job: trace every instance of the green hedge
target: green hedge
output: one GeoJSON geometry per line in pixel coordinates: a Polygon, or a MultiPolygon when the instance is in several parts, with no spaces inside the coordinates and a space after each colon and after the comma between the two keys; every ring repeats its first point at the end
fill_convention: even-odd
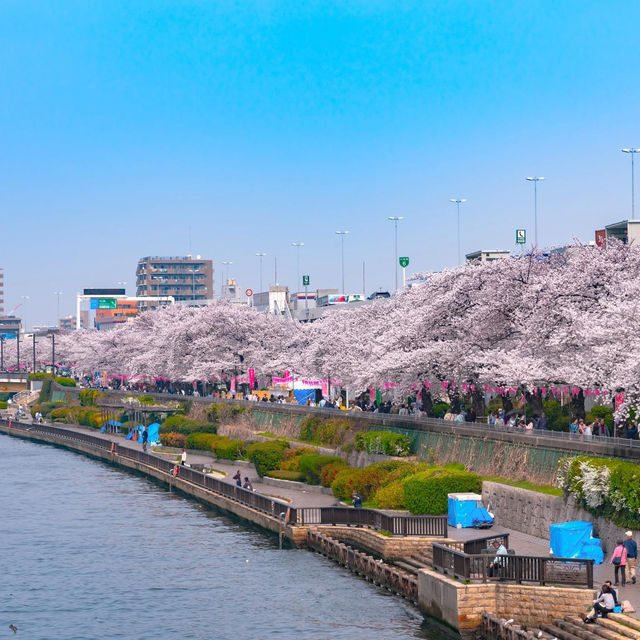
{"type": "Polygon", "coordinates": [[[0,410],[7,409],[8,405],[7,401],[0,401],[0,410]]]}
{"type": "Polygon", "coordinates": [[[339,473],[349,467],[345,460],[340,459],[340,460],[323,466],[320,475],[320,484],[324,487],[330,487],[339,473]]]}
{"type": "Polygon", "coordinates": [[[435,468],[428,471],[424,471],[408,477],[403,480],[404,499],[407,509],[415,514],[447,514],[447,497],[449,493],[470,492],[480,493],[482,484],[480,476],[464,471],[449,471],[442,469],[435,468]]]}
{"type": "Polygon", "coordinates": [[[354,490],[358,492],[363,500],[367,500],[374,495],[377,490],[389,480],[389,472],[373,465],[362,469],[349,467],[338,473],[331,485],[332,490],[335,496],[342,500],[350,500],[354,490]]]}
{"type": "Polygon", "coordinates": [[[81,406],[95,406],[99,391],[95,389],[82,389],[79,393],[79,398],[81,406]]]}
{"type": "Polygon", "coordinates": [[[154,405],[155,403],[155,398],[151,395],[142,395],[137,398],[141,404],[148,405],[154,405]]]}
{"type": "Polygon", "coordinates": [[[289,470],[276,469],[276,470],[265,472],[267,477],[293,481],[304,481],[304,476],[301,472],[289,470]]]}
{"type": "Polygon", "coordinates": [[[283,461],[281,467],[283,470],[300,471],[300,458],[305,455],[316,455],[316,449],[309,447],[292,447],[285,450],[283,456],[283,461]]]}
{"type": "Polygon", "coordinates": [[[47,379],[51,380],[52,379],[52,375],[51,373],[43,372],[37,372],[33,373],[28,374],[28,380],[31,381],[39,381],[47,379]]]}
{"type": "Polygon", "coordinates": [[[172,432],[181,433],[188,435],[197,432],[215,434],[217,431],[217,426],[210,423],[196,421],[188,418],[182,415],[175,415],[166,419],[160,427],[160,433],[165,433],[172,432]]]}
{"type": "Polygon", "coordinates": [[[634,529],[640,529],[640,465],[620,460],[582,456],[560,459],[556,478],[559,486],[567,496],[572,496],[577,503],[590,513],[607,518],[620,527],[634,529]]]}
{"type": "Polygon", "coordinates": [[[56,376],[55,378],[55,382],[61,386],[68,387],[75,387],[76,383],[74,379],[69,377],[61,376],[56,376]]]}
{"type": "Polygon", "coordinates": [[[371,454],[382,454],[396,456],[408,456],[411,452],[411,439],[404,435],[389,431],[368,431],[356,433],[355,444],[356,450],[361,451],[366,451],[371,454]]]}
{"type": "Polygon", "coordinates": [[[173,432],[168,432],[170,433],[160,434],[160,440],[163,446],[179,448],[187,448],[187,436],[173,432]]]}
{"type": "Polygon", "coordinates": [[[328,464],[340,462],[343,460],[340,457],[336,456],[313,454],[308,454],[306,455],[302,455],[299,460],[299,470],[303,475],[307,483],[312,484],[319,484],[321,479],[321,473],[324,466],[328,464]]]}
{"type": "Polygon", "coordinates": [[[234,440],[227,437],[219,437],[214,446],[214,451],[217,458],[232,460],[236,460],[245,457],[246,453],[246,443],[239,440],[234,440]]]}
{"type": "Polygon", "coordinates": [[[254,443],[247,448],[247,457],[254,465],[258,474],[262,477],[266,472],[278,469],[282,463],[284,451],[289,447],[289,443],[283,440],[274,440],[266,442],[254,443]]]}
{"type": "Polygon", "coordinates": [[[596,419],[604,418],[605,424],[610,430],[613,427],[614,419],[612,407],[600,405],[595,405],[586,415],[586,422],[588,423],[592,422],[596,419]]]}
{"type": "Polygon", "coordinates": [[[351,430],[352,425],[348,420],[341,418],[335,418],[323,419],[317,416],[308,416],[301,422],[300,439],[320,445],[325,445],[335,447],[343,444],[347,432],[351,430]]]}
{"type": "Polygon", "coordinates": [[[406,504],[404,496],[404,489],[402,480],[396,480],[388,484],[383,486],[378,489],[375,494],[374,499],[377,508],[381,509],[402,510],[406,510],[406,504]]]}

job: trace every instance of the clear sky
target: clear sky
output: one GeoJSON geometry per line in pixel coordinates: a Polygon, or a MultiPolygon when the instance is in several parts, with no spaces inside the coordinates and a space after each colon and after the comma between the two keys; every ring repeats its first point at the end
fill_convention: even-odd
{"type": "Polygon", "coordinates": [[[311,275],[313,287],[340,286],[338,229],[346,229],[346,290],[362,291],[362,261],[366,262],[366,291],[394,286],[393,227],[387,216],[400,216],[399,253],[411,257],[410,270],[438,269],[456,264],[456,217],[449,197],[469,198],[462,208],[462,251],[514,247],[515,228],[522,227],[533,237],[533,190],[526,175],[545,175],[539,190],[539,238],[544,245],[592,239],[594,229],[630,216],[630,159],[619,148],[640,145],[638,1],[511,0],[385,1],[369,0],[345,2],[224,0],[3,0],[0,4],[0,205],[6,312],[27,297],[27,326],[55,321],[57,291],[62,291],[62,313],[73,313],[76,290],[126,281],[132,294],[139,256],[197,254],[214,259],[219,293],[221,260],[229,260],[241,287],[258,288],[258,251],[266,251],[264,281],[274,284],[273,257],[278,257],[278,281],[295,289],[295,241],[302,241],[302,272],[311,275]]]}

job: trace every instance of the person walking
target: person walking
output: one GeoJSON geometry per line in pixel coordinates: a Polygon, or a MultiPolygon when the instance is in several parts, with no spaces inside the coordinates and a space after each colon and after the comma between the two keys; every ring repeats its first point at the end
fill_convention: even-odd
{"type": "Polygon", "coordinates": [[[186,465],[187,456],[186,449],[184,448],[182,448],[181,457],[181,465],[186,465]]]}
{"type": "Polygon", "coordinates": [[[147,450],[148,436],[148,432],[146,426],[145,426],[142,433],[142,443],[143,451],[146,452],[147,450]]]}
{"type": "Polygon", "coordinates": [[[548,430],[549,426],[549,422],[547,417],[546,416],[545,412],[542,412],[540,418],[539,417],[536,425],[536,429],[541,430],[548,430]]]}
{"type": "Polygon", "coordinates": [[[623,543],[627,553],[627,565],[629,569],[628,576],[634,585],[636,581],[637,547],[637,543],[633,540],[633,531],[626,531],[625,535],[625,539],[623,543]]]}
{"type": "Polygon", "coordinates": [[[622,578],[621,586],[626,586],[626,573],[627,551],[622,540],[618,540],[610,561],[614,568],[614,585],[619,586],[619,572],[622,578]]]}
{"type": "Polygon", "coordinates": [[[240,470],[238,469],[236,473],[233,477],[232,479],[236,481],[236,486],[241,487],[242,487],[242,478],[240,470]]]}

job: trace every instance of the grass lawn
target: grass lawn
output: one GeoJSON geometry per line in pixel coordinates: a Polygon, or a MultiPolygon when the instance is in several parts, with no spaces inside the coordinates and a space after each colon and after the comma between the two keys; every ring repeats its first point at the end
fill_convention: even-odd
{"type": "Polygon", "coordinates": [[[489,477],[483,477],[483,480],[500,483],[512,486],[555,496],[563,496],[562,490],[551,485],[544,485],[532,483],[528,481],[515,481],[504,478],[491,476],[489,477]]]}

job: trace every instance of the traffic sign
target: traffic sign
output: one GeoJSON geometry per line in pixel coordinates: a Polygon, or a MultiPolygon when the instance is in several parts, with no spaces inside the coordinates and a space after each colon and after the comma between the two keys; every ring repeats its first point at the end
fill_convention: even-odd
{"type": "Polygon", "coordinates": [[[304,286],[309,286],[310,284],[310,276],[308,275],[303,275],[302,280],[303,287],[304,286]]]}
{"type": "Polygon", "coordinates": [[[409,257],[399,257],[399,263],[402,268],[406,268],[409,264],[409,257]]]}
{"type": "Polygon", "coordinates": [[[524,229],[516,229],[516,243],[519,244],[526,244],[526,230],[524,229]]]}
{"type": "Polygon", "coordinates": [[[253,290],[249,288],[248,287],[245,291],[245,294],[247,297],[251,297],[253,294],[253,290]]]}

